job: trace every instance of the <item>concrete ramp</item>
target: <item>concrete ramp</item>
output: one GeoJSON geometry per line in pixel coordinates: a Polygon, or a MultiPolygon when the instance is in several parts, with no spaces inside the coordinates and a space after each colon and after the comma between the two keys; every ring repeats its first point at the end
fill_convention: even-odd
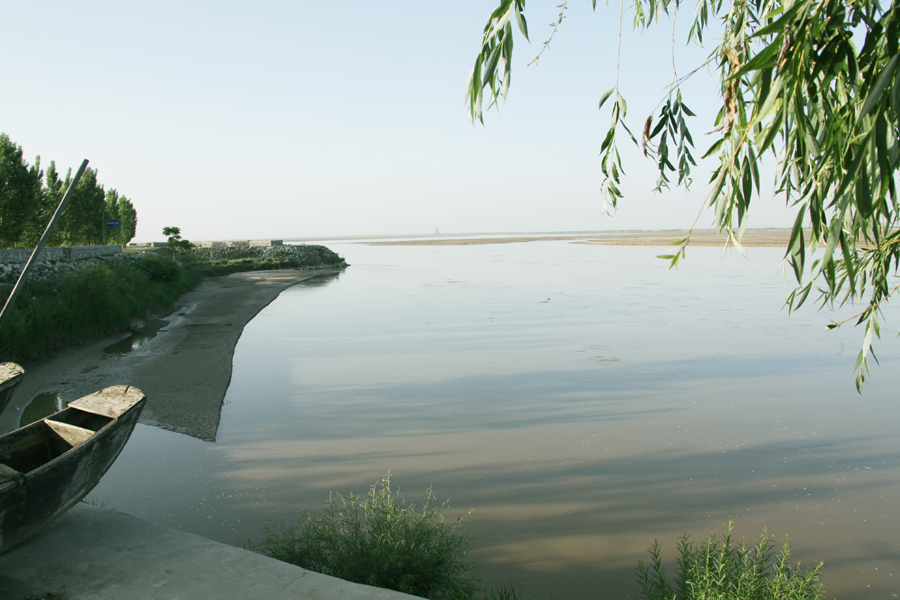
{"type": "Polygon", "coordinates": [[[226,545],[192,534],[159,526],[113,510],[79,504],[29,540],[0,556],[0,596],[5,600],[22,600],[26,598],[49,598],[72,600],[223,600],[232,598],[270,600],[417,600],[414,596],[353,583],[312,572],[239,548],[226,545]]]}

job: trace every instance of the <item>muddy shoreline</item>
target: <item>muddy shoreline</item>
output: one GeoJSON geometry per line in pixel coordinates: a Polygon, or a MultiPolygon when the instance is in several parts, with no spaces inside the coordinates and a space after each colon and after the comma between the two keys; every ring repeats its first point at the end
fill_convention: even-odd
{"type": "Polygon", "coordinates": [[[63,351],[45,360],[23,364],[26,374],[9,406],[0,417],[0,432],[17,428],[20,412],[38,394],[55,393],[68,402],[111,385],[127,384],[139,387],[149,398],[140,422],[193,436],[206,441],[215,441],[224,396],[231,379],[233,351],[245,325],[285,289],[302,281],[341,272],[337,270],[277,270],[239,273],[205,280],[192,291],[180,296],[167,320],[169,324],[160,330],[153,340],[126,354],[106,353],[104,349],[129,335],[121,334],[63,351]]]}

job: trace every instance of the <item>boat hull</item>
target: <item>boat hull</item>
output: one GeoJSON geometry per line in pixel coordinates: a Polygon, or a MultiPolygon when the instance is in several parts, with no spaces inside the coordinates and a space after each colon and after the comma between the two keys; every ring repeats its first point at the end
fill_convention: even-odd
{"type": "Polygon", "coordinates": [[[17,363],[0,363],[0,414],[6,408],[21,381],[25,371],[17,363]]]}
{"type": "MultiPolygon", "coordinates": [[[[146,400],[140,390],[125,386],[115,386],[92,396],[125,394],[132,405],[107,422],[73,447],[60,453],[46,463],[27,471],[20,469],[23,475],[0,484],[0,555],[15,546],[61,515],[85,497],[95,486],[119,455],[134,429],[146,400]]],[[[35,435],[45,435],[48,422],[72,409],[75,401],[67,410],[0,437],[0,464],[4,455],[14,461],[14,454],[33,442],[35,435]]],[[[90,431],[82,428],[82,432],[90,431]]]]}

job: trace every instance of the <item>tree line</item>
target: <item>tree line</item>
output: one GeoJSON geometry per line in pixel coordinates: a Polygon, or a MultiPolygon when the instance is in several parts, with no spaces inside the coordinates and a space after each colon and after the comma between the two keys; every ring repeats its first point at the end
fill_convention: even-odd
{"type": "MultiPolygon", "coordinates": [[[[70,184],[72,176],[71,167],[62,178],[54,161],[43,171],[39,155],[32,166],[24,159],[23,150],[4,133],[0,135],[0,248],[28,248],[36,245],[70,184]]],[[[96,169],[88,168],[77,185],[68,204],[48,242],[48,246],[100,245],[104,240],[104,227],[106,244],[127,244],[136,234],[137,215],[131,200],[112,189],[106,191],[98,182],[96,169]],[[119,228],[106,228],[105,220],[119,220],[119,228]]]]}

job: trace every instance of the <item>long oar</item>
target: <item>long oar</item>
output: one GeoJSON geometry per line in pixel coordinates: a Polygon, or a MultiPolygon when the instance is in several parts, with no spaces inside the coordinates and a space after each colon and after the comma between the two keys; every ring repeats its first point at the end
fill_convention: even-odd
{"type": "Polygon", "coordinates": [[[17,296],[24,284],[30,271],[36,262],[38,255],[42,250],[53,231],[57,222],[65,208],[78,182],[86,169],[88,163],[88,159],[84,159],[80,167],[76,173],[59,205],[21,273],[3,308],[0,312],[0,327],[1,327],[12,307],[17,296]]]}

